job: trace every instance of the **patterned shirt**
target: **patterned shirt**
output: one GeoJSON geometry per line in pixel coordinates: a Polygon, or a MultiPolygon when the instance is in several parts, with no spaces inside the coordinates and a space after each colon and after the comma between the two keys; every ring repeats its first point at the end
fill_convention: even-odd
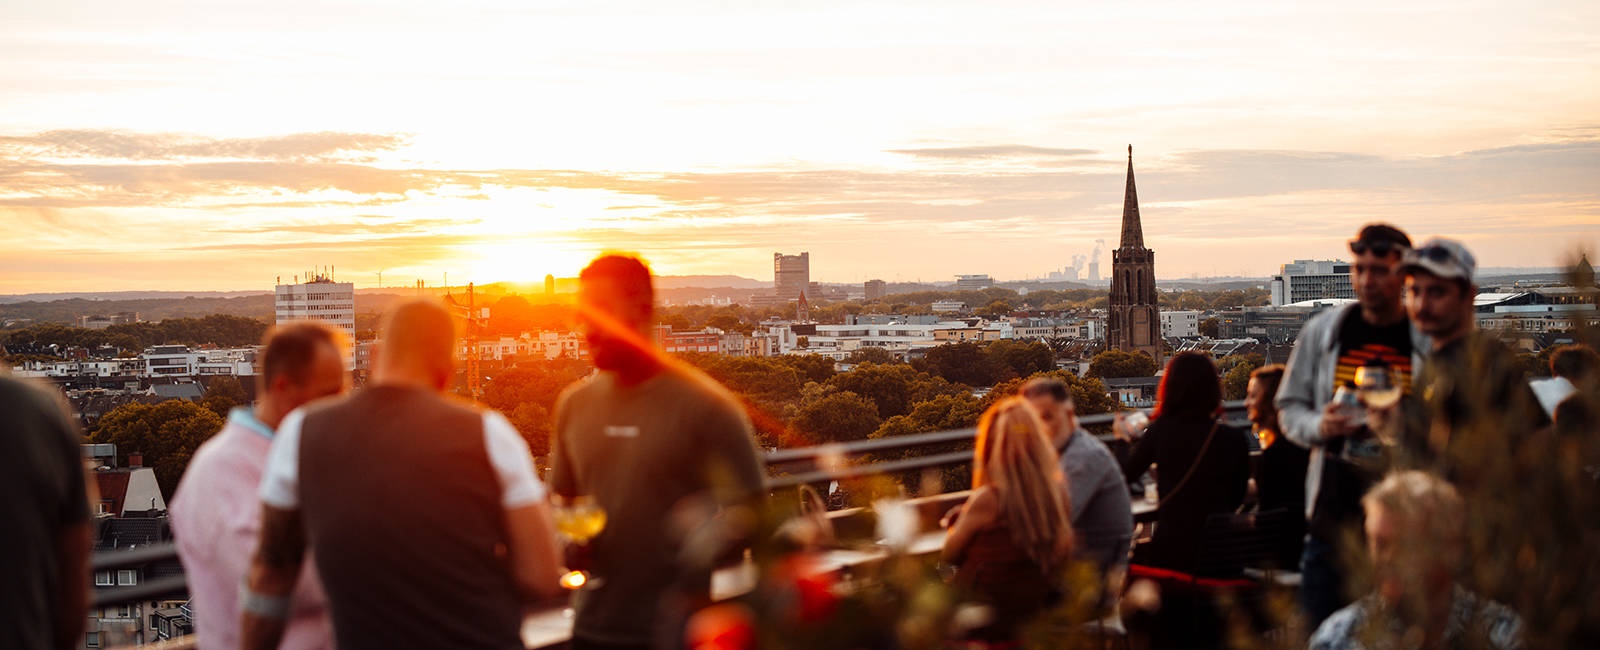
{"type": "MultiPolygon", "coordinates": [[[[1379,597],[1372,594],[1336,612],[1320,625],[1309,642],[1310,650],[1396,650],[1420,647],[1421,637],[1413,631],[1410,636],[1404,623],[1389,615],[1379,597]]],[[[1513,611],[1501,604],[1481,597],[1457,585],[1454,589],[1449,617],[1440,647],[1454,648],[1491,648],[1497,650],[1520,650],[1524,647],[1521,620],[1513,611]]]]}

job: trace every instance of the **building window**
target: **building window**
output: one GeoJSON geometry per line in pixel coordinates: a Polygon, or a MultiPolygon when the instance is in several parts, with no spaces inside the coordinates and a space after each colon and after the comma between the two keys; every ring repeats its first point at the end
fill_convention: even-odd
{"type": "Polygon", "coordinates": [[[137,571],[125,569],[117,571],[117,585],[137,585],[137,571]]]}
{"type": "Polygon", "coordinates": [[[111,510],[110,503],[103,501],[96,504],[96,514],[110,514],[111,510]]]}
{"type": "Polygon", "coordinates": [[[117,618],[128,618],[131,614],[130,606],[125,603],[118,606],[117,611],[117,618]]]}
{"type": "Polygon", "coordinates": [[[96,648],[100,647],[100,643],[99,632],[88,632],[86,635],[86,647],[92,648],[96,648]]]}
{"type": "Polygon", "coordinates": [[[110,586],[114,584],[112,580],[111,572],[103,570],[95,572],[95,586],[110,586]]]}

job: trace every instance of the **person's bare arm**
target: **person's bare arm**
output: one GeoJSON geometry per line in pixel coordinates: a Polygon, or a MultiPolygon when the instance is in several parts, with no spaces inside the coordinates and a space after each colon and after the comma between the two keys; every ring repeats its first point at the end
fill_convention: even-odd
{"type": "Polygon", "coordinates": [[[941,560],[947,563],[957,563],[962,559],[968,547],[979,532],[993,523],[997,515],[999,505],[992,488],[984,487],[975,491],[964,506],[953,527],[947,532],[941,554],[941,560]]]}
{"type": "Polygon", "coordinates": [[[56,540],[58,565],[59,602],[54,609],[57,618],[53,623],[55,639],[54,648],[72,648],[81,646],[88,604],[89,576],[89,555],[91,547],[90,527],[87,521],[62,527],[56,540]]]}
{"type": "Polygon", "coordinates": [[[559,594],[559,568],[561,561],[555,540],[553,519],[548,507],[543,501],[506,510],[509,561],[515,582],[525,599],[532,601],[551,598],[559,594]]]}
{"type": "Polygon", "coordinates": [[[304,559],[306,539],[299,511],[295,509],[283,509],[263,504],[261,533],[257,549],[246,579],[246,589],[265,604],[279,606],[263,608],[267,610],[276,609],[281,611],[257,611],[241,599],[241,647],[247,650],[272,650],[280,646],[286,623],[287,603],[298,579],[304,559]]]}

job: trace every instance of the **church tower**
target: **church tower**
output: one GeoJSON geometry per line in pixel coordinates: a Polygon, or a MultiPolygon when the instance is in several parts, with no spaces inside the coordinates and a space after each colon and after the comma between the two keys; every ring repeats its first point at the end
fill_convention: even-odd
{"type": "Polygon", "coordinates": [[[1109,303],[1108,348],[1129,352],[1143,352],[1160,364],[1164,361],[1153,269],[1155,254],[1144,245],[1132,163],[1132,148],[1130,144],[1120,246],[1113,253],[1109,303]]]}

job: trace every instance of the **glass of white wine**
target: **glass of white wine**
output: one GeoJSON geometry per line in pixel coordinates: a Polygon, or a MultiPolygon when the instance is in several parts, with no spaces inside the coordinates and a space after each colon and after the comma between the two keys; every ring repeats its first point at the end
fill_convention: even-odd
{"type": "Polygon", "coordinates": [[[557,532],[571,547],[569,554],[569,570],[560,577],[561,587],[576,592],[591,580],[586,568],[586,544],[604,530],[606,523],[606,512],[599,506],[592,495],[571,496],[554,495],[552,499],[553,516],[557,532]]]}
{"type": "MultiPolygon", "coordinates": [[[[1365,365],[1357,369],[1355,379],[1356,390],[1362,401],[1369,409],[1387,409],[1396,404],[1401,398],[1403,392],[1393,369],[1387,365],[1365,365]]],[[[1380,442],[1387,444],[1395,443],[1379,432],[1380,442]]]]}

